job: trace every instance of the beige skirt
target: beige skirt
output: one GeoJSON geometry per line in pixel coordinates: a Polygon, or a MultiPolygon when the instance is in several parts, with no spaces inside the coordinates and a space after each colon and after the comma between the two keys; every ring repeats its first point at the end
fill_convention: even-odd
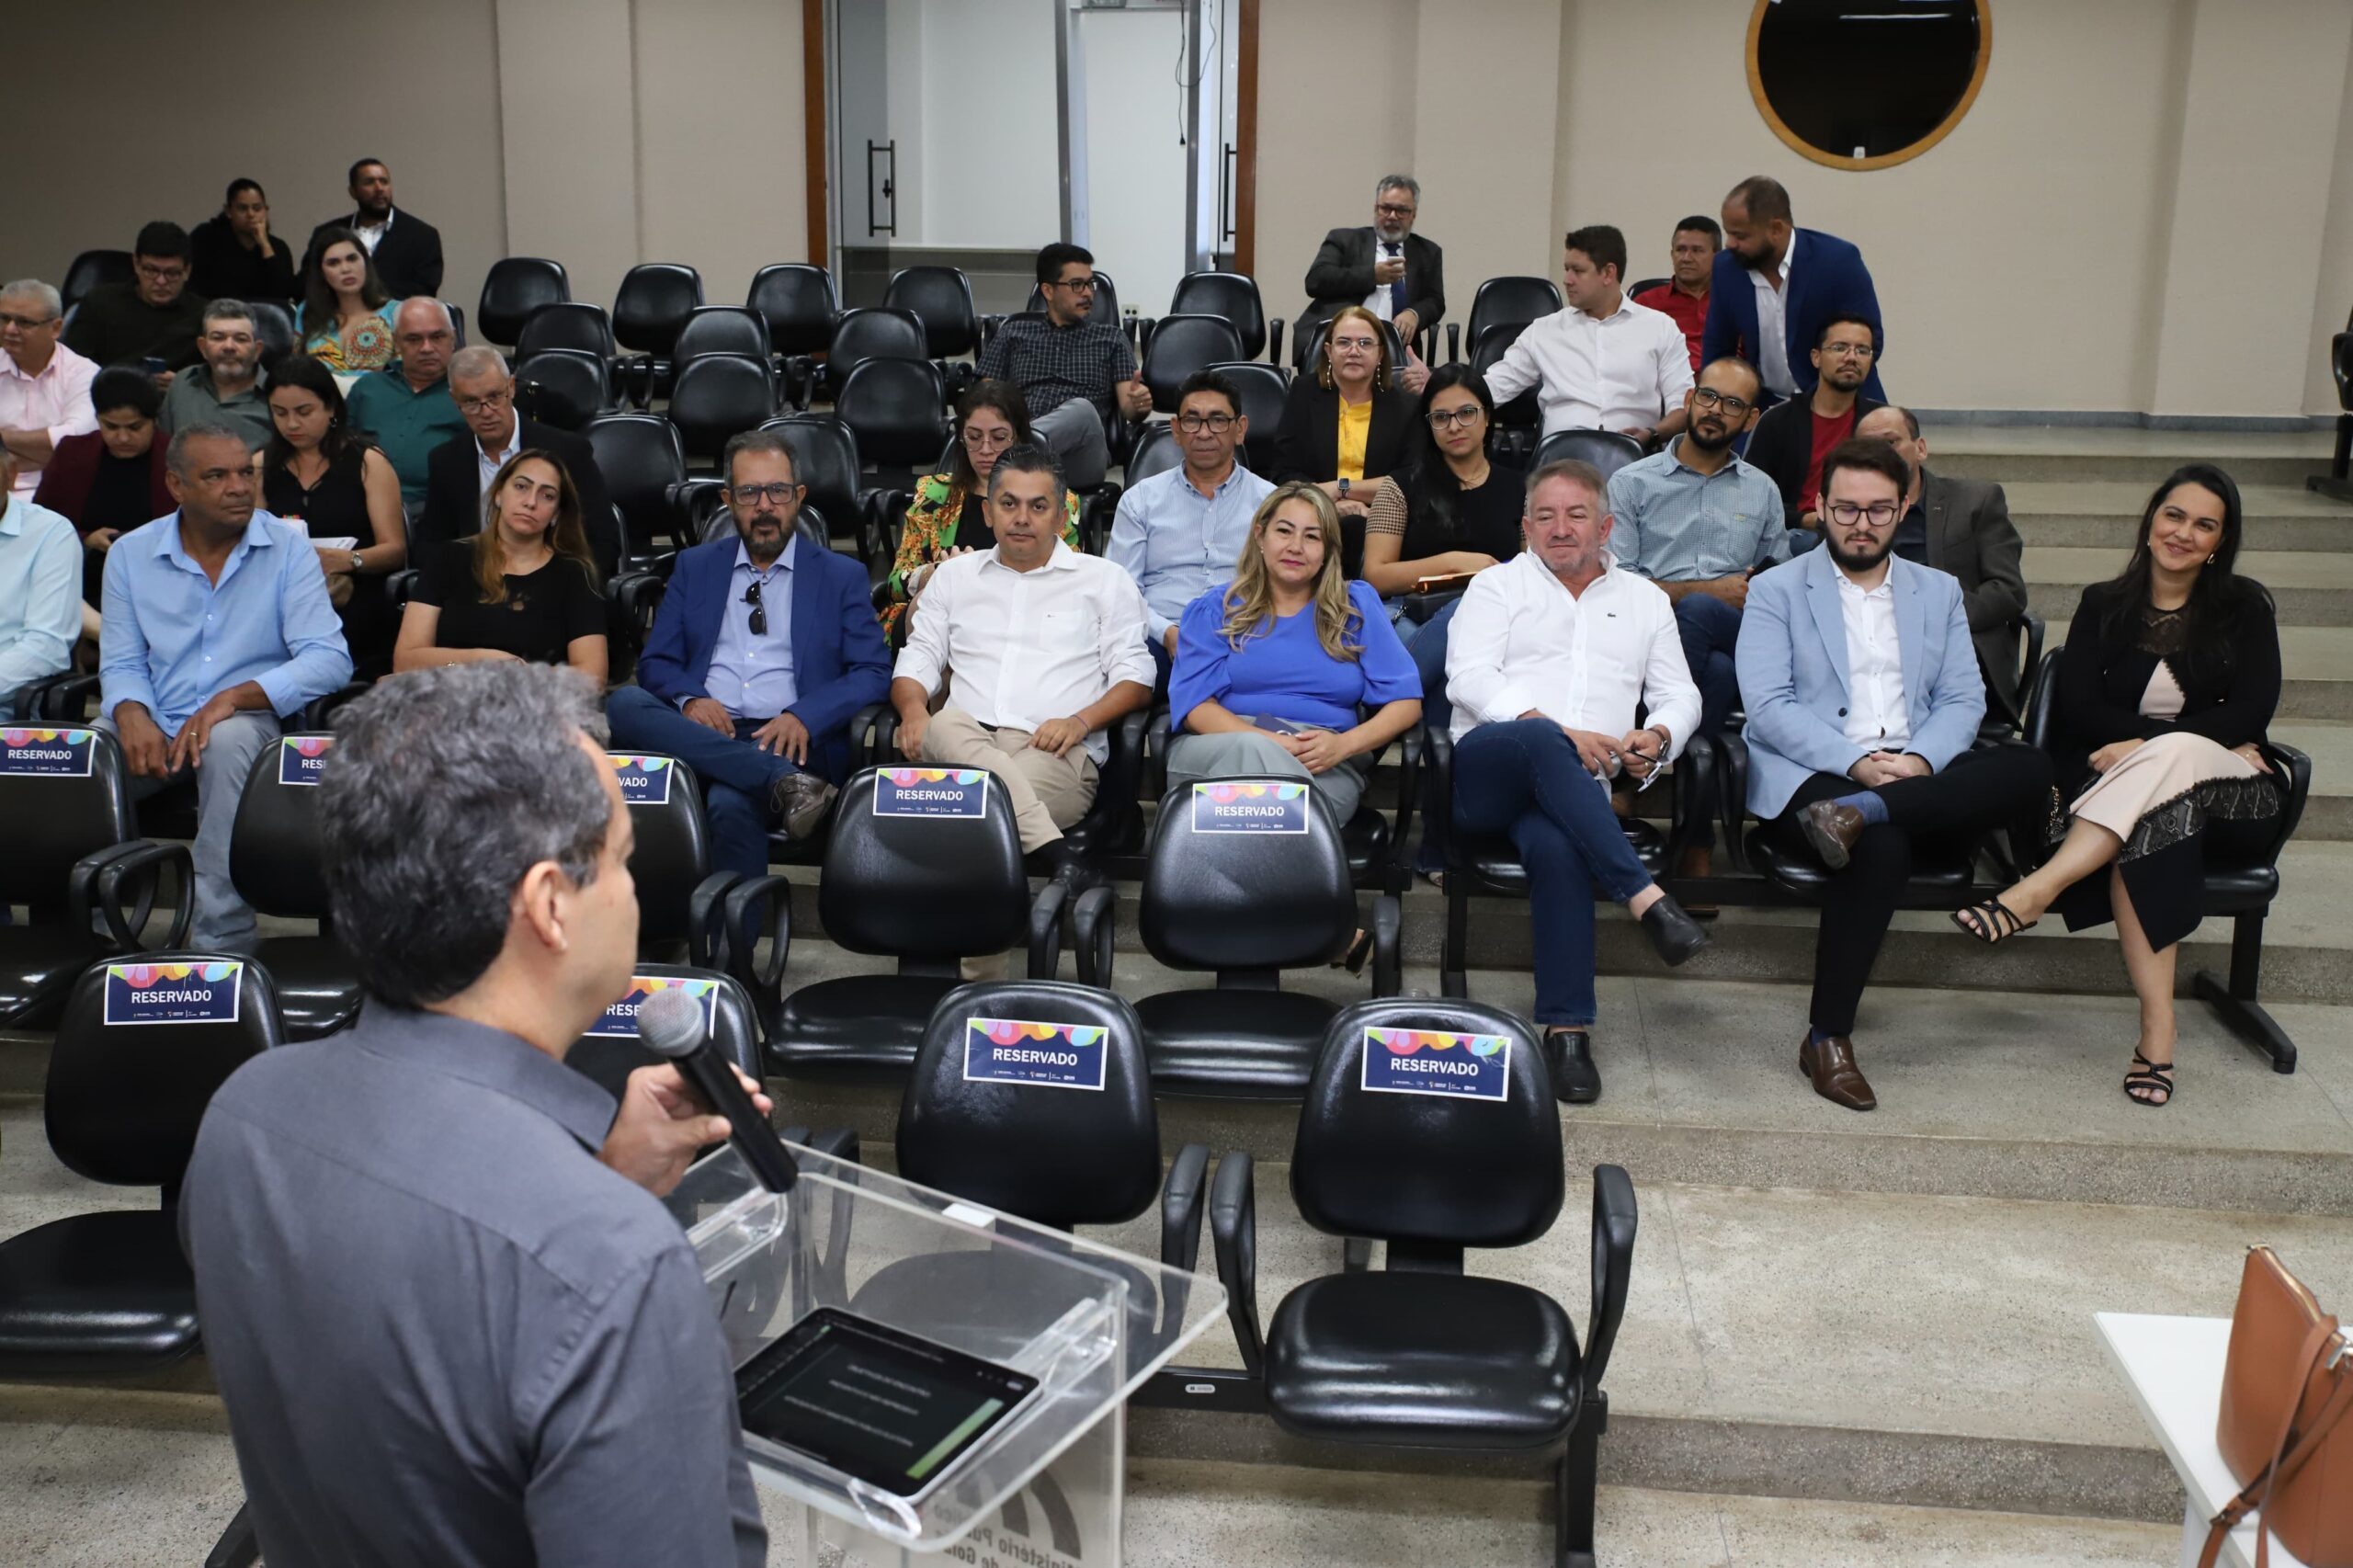
{"type": "Polygon", "coordinates": [[[2209,816],[2235,820],[2268,816],[2278,810],[2278,797],[2268,774],[2233,751],[2202,735],[2177,731],[2145,742],[2094,781],[2069,807],[2069,818],[2089,821],[2116,834],[2124,843],[2119,858],[2130,861],[2165,847],[2199,831],[2209,816]]]}

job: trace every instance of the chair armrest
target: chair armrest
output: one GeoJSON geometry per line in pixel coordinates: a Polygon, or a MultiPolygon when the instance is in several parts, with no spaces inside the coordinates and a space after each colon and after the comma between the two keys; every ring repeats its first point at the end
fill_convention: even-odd
{"type": "Polygon", "coordinates": [[[1048,879],[1030,907],[1029,936],[1029,977],[1034,980],[1051,980],[1058,972],[1062,944],[1062,913],[1069,893],[1069,884],[1058,879],[1048,879]]]}
{"type": "Polygon", "coordinates": [[[1719,781],[1721,819],[1729,856],[1733,865],[1744,871],[1749,869],[1744,830],[1746,813],[1746,788],[1749,764],[1748,750],[1743,734],[1728,730],[1714,737],[1719,781]]]}
{"type": "Polygon", "coordinates": [[[1285,324],[1281,317],[1276,316],[1268,322],[1268,332],[1267,363],[1280,368],[1285,324]]]}
{"type": "Polygon", "coordinates": [[[1125,715],[1109,730],[1107,759],[1098,779],[1097,800],[1111,799],[1121,813],[1131,813],[1137,811],[1140,786],[1144,773],[1150,710],[1139,709],[1125,715]]]}
{"type": "Polygon", "coordinates": [[[885,575],[895,558],[906,512],[914,498],[911,492],[902,489],[881,489],[868,492],[858,498],[859,510],[858,548],[862,561],[871,569],[880,563],[885,575]]]}
{"type": "Polygon", "coordinates": [[[354,682],[313,700],[302,709],[299,716],[301,726],[307,730],[323,730],[329,727],[331,717],[338,709],[369,693],[373,688],[369,682],[354,682]]]}
{"type": "Polygon", "coordinates": [[[809,405],[816,370],[816,360],[810,355],[795,355],[785,358],[779,384],[784,400],[797,411],[805,412],[809,405]]]}
{"type": "Polygon", "coordinates": [[[1456,838],[1451,823],[1454,744],[1449,730],[1425,722],[1423,728],[1426,765],[1433,773],[1427,795],[1428,822],[1425,827],[1425,837],[1433,830],[1440,833],[1449,864],[1453,859],[1456,838]]]}
{"type": "Polygon", "coordinates": [[[1464,587],[1458,586],[1451,588],[1405,594],[1400,597],[1406,617],[1419,624],[1425,624],[1448,604],[1461,597],[1464,587]]]}
{"type": "Polygon", "coordinates": [[[1461,361],[1461,330],[1459,323],[1448,323],[1445,327],[1448,344],[1448,363],[1456,363],[1461,361]]]}
{"type": "Polygon", "coordinates": [[[421,570],[414,567],[407,567],[388,574],[384,582],[385,594],[396,615],[401,614],[414,597],[415,586],[421,576],[421,570]]]}
{"type": "Polygon", "coordinates": [[[1593,1307],[1587,1328],[1587,1345],[1582,1370],[1585,1394],[1589,1398],[1599,1392],[1626,1303],[1638,1221],[1638,1207],[1631,1180],[1622,1166],[1604,1165],[1595,1167],[1593,1222],[1593,1307]]]}
{"type": "Polygon", "coordinates": [[[1390,864],[1386,883],[1389,892],[1401,894],[1412,886],[1411,860],[1415,812],[1420,804],[1422,772],[1428,749],[1427,727],[1418,723],[1398,738],[1398,793],[1394,810],[1390,864]]]}
{"type": "Polygon", "coordinates": [[[1143,744],[1143,763],[1140,783],[1142,791],[1155,801],[1167,794],[1168,752],[1175,737],[1172,732],[1172,714],[1165,702],[1154,704],[1150,712],[1143,744]]]}
{"type": "Polygon", "coordinates": [[[1164,1266],[1189,1273],[1197,1269],[1203,1201],[1210,1153],[1207,1145],[1199,1142],[1183,1145],[1171,1165],[1163,1192],[1160,1258],[1164,1266]]]}
{"type": "Polygon", "coordinates": [[[696,967],[725,970],[731,944],[725,920],[724,897],[743,879],[739,873],[717,871],[708,874],[690,894],[688,912],[689,929],[688,935],[689,962],[696,967]]]}
{"type": "Polygon", "coordinates": [[[2312,780],[2311,758],[2298,748],[2281,743],[2265,741],[2258,747],[2279,778],[2282,805],[2278,819],[2276,837],[2265,852],[2264,863],[2275,866],[2281,852],[2294,833],[2308,802],[2312,780]]]}
{"type": "Polygon", "coordinates": [[[1722,793],[1719,779],[1720,754],[1711,736],[1697,736],[1688,742],[1669,780],[1671,791],[1671,821],[1665,849],[1665,863],[1671,872],[1703,832],[1711,830],[1721,808],[1722,793]]]}
{"type": "Polygon", "coordinates": [[[2030,610],[2021,611],[2017,623],[2024,634],[2024,656],[2020,685],[2022,692],[2030,687],[2040,665],[2046,639],[2047,628],[2044,619],[2030,610]]]}
{"type": "Polygon", "coordinates": [[[79,674],[68,670],[31,682],[18,688],[14,697],[13,716],[17,719],[80,719],[82,705],[91,694],[101,689],[102,677],[95,674],[79,674]]]}
{"type": "Polygon", "coordinates": [[[1402,903],[1396,893],[1384,893],[1376,898],[1373,908],[1373,943],[1371,994],[1376,997],[1394,996],[1402,993],[1402,903]]]}
{"type": "Polygon", "coordinates": [[[133,840],[102,848],[78,861],[68,878],[68,915],[75,930],[88,930],[94,918],[103,925],[108,941],[116,952],[135,952],[147,946],[142,935],[159,896],[163,868],[174,867],[180,897],[165,940],[153,945],[159,951],[184,948],[193,918],[195,898],[192,858],[188,846],[133,840]],[[125,879],[131,879],[135,902],[127,913],[125,909],[125,879]]]}
{"type": "Polygon", "coordinates": [[[1104,989],[1111,988],[1115,960],[1116,892],[1106,885],[1086,890],[1071,907],[1079,983],[1104,989]]]}
{"type": "Polygon", "coordinates": [[[783,982],[790,944],[790,883],[787,879],[771,874],[743,878],[724,892],[722,904],[725,948],[722,967],[745,987],[764,1022],[773,1023],[780,1009],[783,982]],[[765,965],[757,960],[756,947],[765,933],[772,949],[765,965]]]}
{"type": "Polygon", "coordinates": [[[868,704],[853,716],[848,730],[850,744],[850,767],[853,772],[861,767],[879,765],[882,759],[880,748],[884,734],[895,735],[896,713],[886,704],[868,704]]]}
{"type": "Polygon", "coordinates": [[[1255,1379],[1265,1376],[1264,1342],[1256,1306],[1254,1167],[1250,1154],[1232,1150],[1218,1162],[1210,1199],[1211,1224],[1218,1275],[1228,1294],[1227,1312],[1245,1372],[1255,1379]]]}

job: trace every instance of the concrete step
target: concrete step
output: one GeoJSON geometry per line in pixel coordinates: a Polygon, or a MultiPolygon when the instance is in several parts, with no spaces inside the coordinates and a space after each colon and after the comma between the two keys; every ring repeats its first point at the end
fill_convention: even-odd
{"type": "MultiPolygon", "coordinates": [[[[2072,480],[2022,480],[2003,484],[2011,516],[2029,546],[2089,548],[2110,551],[2118,570],[2132,547],[2153,485],[2127,481],[2072,480]]],[[[2242,488],[2245,549],[2271,551],[2336,551],[2353,547],[2353,508],[2307,491],[2300,485],[2248,485],[2242,488]]]]}
{"type": "Polygon", "coordinates": [[[2305,841],[2353,839],[2353,724],[2322,722],[2276,722],[2269,732],[2275,739],[2303,750],[2313,759],[2313,787],[2297,835],[2305,841]]]}
{"type": "Polygon", "coordinates": [[[2329,445],[2326,434],[2215,431],[2153,431],[2063,426],[2033,427],[1930,424],[1926,428],[1930,469],[1961,477],[1988,478],[2002,481],[2120,481],[2141,485],[2143,493],[2185,462],[2208,460],[2224,469],[2240,485],[2270,484],[2302,486],[2306,476],[2326,471],[2329,445]]]}
{"type": "MultiPolygon", "coordinates": [[[[2353,624],[2310,625],[2283,624],[2279,627],[2283,676],[2279,718],[2292,721],[2353,721],[2353,624]]],[[[2046,647],[2057,648],[2066,642],[2070,619],[2046,615],[2046,647]]]]}
{"type": "MultiPolygon", "coordinates": [[[[2283,626],[2353,627],[2353,556],[2328,551],[2253,551],[2241,553],[2234,570],[2263,584],[2271,592],[2283,626]]],[[[2084,586],[2111,580],[2123,563],[2123,552],[2102,549],[2031,545],[2025,551],[2022,563],[2029,587],[2029,605],[2048,621],[2071,619],[2084,586]]],[[[2347,544],[2353,546],[2353,530],[2348,530],[2347,544]]]]}

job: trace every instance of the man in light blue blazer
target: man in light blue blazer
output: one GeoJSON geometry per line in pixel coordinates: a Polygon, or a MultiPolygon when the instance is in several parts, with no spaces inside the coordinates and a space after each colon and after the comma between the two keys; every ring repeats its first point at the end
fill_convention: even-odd
{"type": "Polygon", "coordinates": [[[1877,1103],[1856,1062],[1850,1036],[1861,992],[1911,870],[1915,841],[1971,840],[1994,828],[2029,821],[2052,789],[2051,763],[2042,751],[2017,744],[1972,749],[1984,711],[1984,689],[1957,579],[1891,555],[1911,476],[1905,460],[1880,442],[1847,440],[1826,456],[1823,472],[1824,547],[1752,580],[1734,658],[1747,719],[1748,807],[1787,852],[1817,859],[1832,872],[1817,941],[1810,1031],[1800,1048],[1800,1067],[1824,1098],[1859,1111],[1877,1103]]]}

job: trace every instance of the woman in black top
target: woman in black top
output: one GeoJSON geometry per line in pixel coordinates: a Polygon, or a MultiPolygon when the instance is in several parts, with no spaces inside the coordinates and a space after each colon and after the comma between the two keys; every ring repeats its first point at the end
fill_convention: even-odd
{"type": "Polygon", "coordinates": [[[1387,598],[1412,593],[1431,579],[1465,578],[1519,553],[1522,535],[1523,490],[1520,471],[1491,460],[1485,448],[1495,412],[1482,375],[1466,365],[1454,363],[1433,372],[1424,390],[1404,470],[1382,482],[1372,496],[1361,575],[1387,598]]]}
{"type": "Polygon", "coordinates": [[[2071,931],[2114,919],[2141,1010],[2140,1043],[2124,1089],[2138,1103],[2160,1107],[2171,1099],[2175,1028],[2173,999],[2177,945],[2202,919],[2203,862],[2210,843],[2228,853],[2256,850],[2275,829],[2282,801],[2261,744],[2281,693],[2281,663],[2274,605],[2263,585],[2232,573],[2243,529],[2240,494],[2229,475],[2208,464],[2179,468],[2152,495],[2131,558],[2118,579],[2086,589],[2061,659],[2051,738],[2059,782],[2056,844],[2042,867],[1991,901],[1952,917],[1983,941],[2000,941],[2056,907],[2071,931]]]}
{"type": "Polygon", "coordinates": [[[502,466],[491,483],[488,524],[467,546],[440,550],[421,577],[404,613],[392,664],[395,672],[499,658],[569,665],[604,684],[608,669],[605,608],[585,533],[577,489],[560,460],[545,450],[527,448],[502,466]]]}
{"type": "Polygon", "coordinates": [[[268,201],[259,184],[249,178],[239,178],[229,186],[222,211],[191,231],[191,290],[204,298],[266,301],[285,306],[298,297],[293,255],[287,242],[268,230],[268,201]]]}
{"type": "Polygon", "coordinates": [[[332,372],[314,359],[291,356],[274,371],[266,392],[274,434],[263,455],[263,505],[268,512],[303,526],[315,546],[358,676],[369,679],[389,669],[395,627],[385,579],[406,564],[408,551],[397,473],[382,452],[349,426],[341,392],[332,372]]]}
{"type": "Polygon", "coordinates": [[[1358,576],[1372,483],[1400,466],[1413,431],[1415,399],[1396,384],[1401,367],[1391,365],[1385,324],[1362,306],[1349,306],[1330,320],[1313,376],[1302,375],[1292,382],[1274,448],[1273,472],[1265,476],[1279,483],[1299,481],[1315,482],[1334,500],[1342,517],[1344,566],[1350,577],[1358,576]]]}

